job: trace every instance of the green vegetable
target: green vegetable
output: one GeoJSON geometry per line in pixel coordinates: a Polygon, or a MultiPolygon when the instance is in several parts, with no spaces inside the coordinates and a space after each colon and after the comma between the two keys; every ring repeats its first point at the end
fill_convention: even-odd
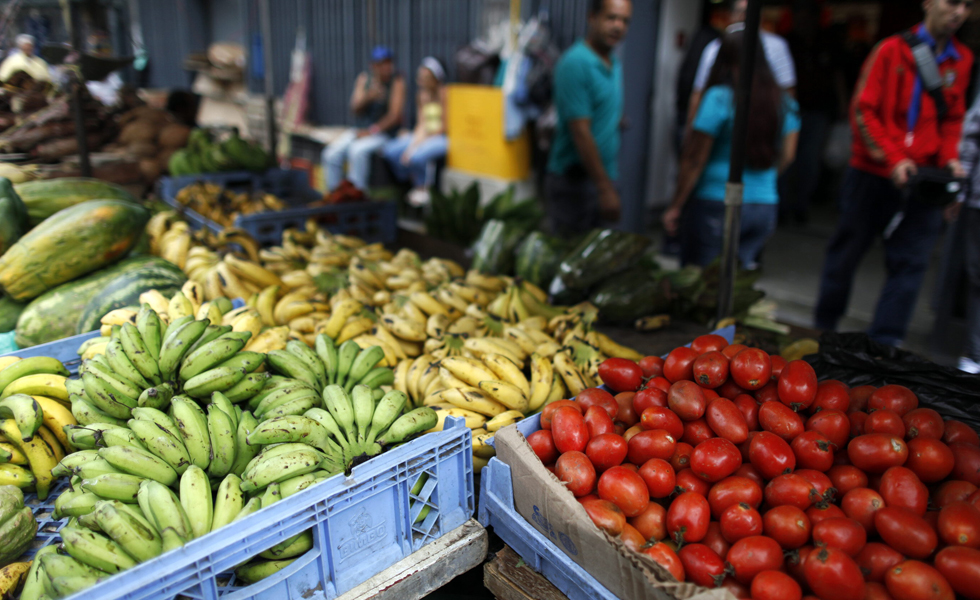
{"type": "MultiPolygon", "coordinates": [[[[632,266],[641,258],[650,243],[648,238],[636,234],[606,229],[596,229],[589,233],[562,261],[549,289],[552,294],[559,296],[566,294],[579,296],[601,281],[632,266]]],[[[568,301],[559,297],[558,302],[564,303],[568,301]]]]}
{"type": "Polygon", "coordinates": [[[564,252],[564,245],[560,239],[542,233],[538,231],[534,231],[527,236],[516,249],[515,260],[515,275],[529,281],[539,287],[546,287],[553,278],[562,259],[564,252]]]}
{"type": "Polygon", "coordinates": [[[0,177],[0,256],[4,253],[29,230],[27,207],[15,190],[9,179],[0,177]]]}
{"type": "Polygon", "coordinates": [[[526,230],[499,220],[490,220],[485,223],[478,238],[472,247],[475,253],[471,268],[489,274],[506,274],[510,272],[513,266],[514,250],[524,236],[526,230]]]}
{"type": "Polygon", "coordinates": [[[669,311],[672,305],[672,299],[669,282],[665,279],[657,278],[646,269],[641,267],[634,267],[603,282],[589,300],[599,309],[599,316],[604,322],[621,323],[630,323],[643,316],[658,314],[669,311]]]}
{"type": "Polygon", "coordinates": [[[47,218],[69,207],[92,200],[118,200],[138,204],[138,200],[124,188],[108,182],[92,178],[59,178],[53,179],[31,181],[14,185],[14,188],[26,207],[30,226],[34,227],[47,218]]]}

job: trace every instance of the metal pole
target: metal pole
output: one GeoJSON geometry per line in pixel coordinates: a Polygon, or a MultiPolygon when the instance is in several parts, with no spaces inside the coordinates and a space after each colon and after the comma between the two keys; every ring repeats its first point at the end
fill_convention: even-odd
{"type": "Polygon", "coordinates": [[[266,122],[270,156],[276,157],[276,127],[274,106],[275,100],[272,60],[273,55],[270,0],[260,0],[260,8],[261,18],[263,59],[264,67],[264,89],[266,108],[266,122]]]}
{"type": "Polygon", "coordinates": [[[762,0],[748,0],[742,50],[739,67],[739,79],[735,92],[736,108],[734,122],[729,176],[725,197],[725,224],[721,262],[720,283],[717,315],[719,320],[731,316],[734,309],[734,290],[737,261],[743,193],[742,179],[744,168],[745,154],[751,93],[761,17],[762,0]]]}
{"type": "MultiPolygon", "coordinates": [[[[80,162],[80,169],[82,177],[92,177],[92,170],[88,151],[81,88],[85,85],[80,72],[76,70],[72,75],[70,80],[71,102],[75,128],[75,132],[80,162]]],[[[69,11],[72,45],[75,53],[79,55],[84,51],[81,32],[81,20],[78,14],[77,2],[69,1],[69,11]]]]}

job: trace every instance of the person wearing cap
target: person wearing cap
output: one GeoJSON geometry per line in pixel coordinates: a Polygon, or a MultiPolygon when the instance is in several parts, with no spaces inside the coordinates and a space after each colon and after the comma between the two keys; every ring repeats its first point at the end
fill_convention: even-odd
{"type": "Polygon", "coordinates": [[[16,48],[20,51],[12,52],[0,65],[0,82],[8,82],[17,72],[25,72],[36,81],[51,81],[48,65],[43,59],[35,55],[35,38],[27,34],[20,34],[15,39],[16,48]]]}
{"type": "Polygon", "coordinates": [[[370,72],[362,72],[356,79],[350,105],[355,117],[355,127],[345,132],[325,148],[322,155],[322,163],[327,175],[327,186],[331,191],[337,188],[344,179],[344,166],[347,162],[347,177],[355,187],[363,191],[367,188],[370,172],[371,156],[391,138],[401,125],[405,98],[405,79],[395,71],[392,51],[384,46],[378,46],[372,51],[370,72]]]}
{"type": "Polygon", "coordinates": [[[429,199],[427,188],[432,185],[434,172],[432,164],[447,153],[447,139],[445,133],[445,69],[439,60],[431,56],[423,59],[417,71],[416,83],[418,90],[417,107],[417,121],[414,129],[385,144],[383,153],[398,179],[404,181],[411,179],[413,189],[407,199],[414,205],[424,205],[429,199]]]}

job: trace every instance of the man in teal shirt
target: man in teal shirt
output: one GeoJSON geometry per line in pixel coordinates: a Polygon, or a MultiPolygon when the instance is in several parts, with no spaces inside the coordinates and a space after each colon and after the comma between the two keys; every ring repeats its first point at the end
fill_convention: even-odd
{"type": "Polygon", "coordinates": [[[572,235],[587,231],[599,225],[601,220],[617,221],[619,217],[620,201],[615,185],[618,174],[618,157],[623,107],[622,65],[612,51],[625,37],[632,14],[631,0],[591,0],[587,35],[566,51],[556,66],[554,82],[554,101],[558,118],[555,138],[550,152],[546,182],[547,210],[552,231],[560,235],[572,235]]]}

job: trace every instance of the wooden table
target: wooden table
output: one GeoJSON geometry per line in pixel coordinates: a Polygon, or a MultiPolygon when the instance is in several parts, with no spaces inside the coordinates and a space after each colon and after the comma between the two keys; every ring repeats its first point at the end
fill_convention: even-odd
{"type": "Polygon", "coordinates": [[[492,560],[484,565],[484,586],[491,591],[498,600],[569,600],[556,587],[540,574],[524,563],[522,558],[507,545],[497,553],[492,560]]]}

